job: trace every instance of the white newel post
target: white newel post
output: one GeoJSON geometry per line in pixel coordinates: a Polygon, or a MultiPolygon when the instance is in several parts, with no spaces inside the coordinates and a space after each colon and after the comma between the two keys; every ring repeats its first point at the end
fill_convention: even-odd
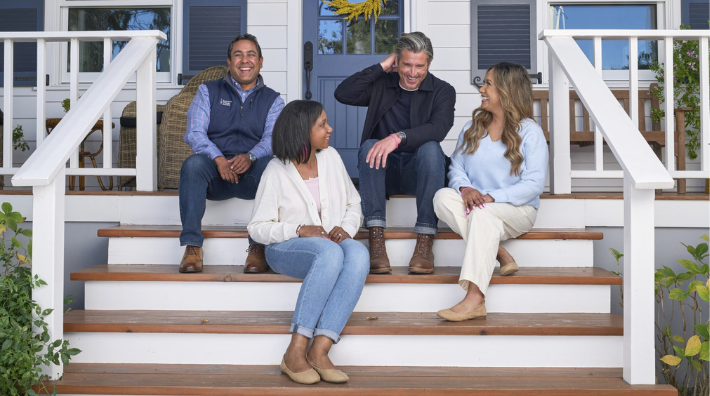
{"type": "MultiPolygon", "coordinates": [[[[36,275],[48,284],[33,290],[33,298],[43,309],[54,309],[52,313],[46,317],[51,342],[63,338],[64,263],[65,189],[65,168],[62,167],[52,182],[45,186],[33,186],[33,236],[32,275],[36,275]]],[[[58,379],[62,374],[63,368],[61,364],[57,366],[53,364],[48,368],[43,372],[53,379],[58,379]]]]}
{"type": "Polygon", "coordinates": [[[655,254],[654,231],[654,189],[636,189],[629,175],[625,173],[623,182],[624,188],[624,274],[623,278],[624,298],[624,337],[623,379],[630,384],[655,384],[655,377],[654,310],[655,306],[654,291],[654,258],[655,254]]]}
{"type": "Polygon", "coordinates": [[[143,61],[136,73],[137,98],[136,109],[136,146],[137,150],[136,163],[137,174],[136,179],[138,191],[156,191],[157,184],[156,117],[155,75],[156,63],[156,50],[154,45],[150,55],[143,61]]]}
{"type": "Polygon", "coordinates": [[[551,50],[549,59],[550,67],[550,114],[551,118],[550,125],[550,148],[551,152],[550,159],[550,189],[552,194],[571,194],[571,168],[570,137],[569,82],[559,61],[554,57],[551,50]]]}

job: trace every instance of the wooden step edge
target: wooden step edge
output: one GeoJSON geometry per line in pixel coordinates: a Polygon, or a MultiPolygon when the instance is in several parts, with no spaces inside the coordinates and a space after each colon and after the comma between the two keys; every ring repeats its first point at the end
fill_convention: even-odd
{"type": "Polygon", "coordinates": [[[136,364],[87,364],[71,363],[65,367],[62,381],[45,381],[50,393],[55,385],[60,394],[103,394],[206,395],[301,396],[309,395],[320,396],[357,395],[380,396],[458,396],[462,395],[581,396],[677,396],[677,390],[669,385],[630,385],[623,380],[620,368],[532,368],[522,367],[500,368],[428,367],[399,367],[347,366],[339,367],[350,376],[349,384],[339,385],[322,382],[307,386],[296,384],[283,375],[278,366],[194,365],[136,364]]]}
{"type": "MultiPolygon", "coordinates": [[[[181,231],[181,226],[131,226],[123,225],[98,230],[97,235],[101,237],[126,237],[179,238],[181,231]]],[[[535,229],[515,239],[547,239],[566,240],[570,239],[579,240],[603,240],[603,233],[587,231],[583,229],[535,229]]],[[[248,233],[245,226],[213,226],[211,227],[203,227],[202,231],[205,238],[248,238],[248,233]]],[[[385,239],[417,239],[417,234],[411,231],[411,228],[393,228],[386,229],[384,233],[385,239]]],[[[449,229],[441,229],[434,239],[462,239],[459,235],[449,229]]],[[[369,234],[366,229],[360,229],[354,239],[367,239],[369,234]]]]}
{"type": "MultiPolygon", "coordinates": [[[[531,314],[489,313],[486,318],[459,322],[447,322],[432,312],[417,313],[405,312],[379,312],[375,313],[355,312],[351,316],[341,335],[471,335],[540,336],[623,336],[623,317],[616,314],[531,314]]],[[[293,312],[274,311],[89,311],[75,310],[64,315],[64,332],[141,333],[189,333],[212,334],[288,334],[293,312]]]]}
{"type": "MultiPolygon", "coordinates": [[[[143,281],[160,282],[271,282],[278,283],[301,282],[301,280],[269,271],[261,274],[243,274],[244,265],[206,265],[201,273],[182,274],[177,271],[177,265],[101,264],[70,273],[70,279],[78,281],[124,281],[139,282],[143,281]]],[[[534,268],[521,268],[519,272],[508,276],[500,276],[499,267],[495,269],[491,284],[529,284],[552,285],[622,285],[622,278],[602,268],[575,268],[538,267],[534,268]]],[[[393,267],[393,274],[379,275],[368,275],[365,283],[392,284],[458,284],[460,267],[448,267],[436,266],[434,274],[408,274],[408,267],[393,267]]]]}

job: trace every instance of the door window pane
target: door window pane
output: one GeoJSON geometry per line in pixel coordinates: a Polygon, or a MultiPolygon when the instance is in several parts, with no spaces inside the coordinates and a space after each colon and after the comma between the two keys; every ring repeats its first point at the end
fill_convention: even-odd
{"type": "Polygon", "coordinates": [[[386,3],[382,4],[382,9],[381,16],[390,15],[394,16],[399,14],[399,0],[387,0],[386,3]]]}
{"type": "Polygon", "coordinates": [[[347,26],[347,54],[371,54],[371,45],[370,22],[363,19],[354,20],[347,26]]]}
{"type": "MultiPolygon", "coordinates": [[[[656,5],[557,5],[552,7],[552,29],[657,29],[656,5]]],[[[629,49],[627,40],[602,40],[602,65],[604,70],[627,70],[629,66],[629,49]]],[[[638,40],[638,55],[639,69],[649,69],[650,64],[658,60],[658,50],[657,41],[638,40]]],[[[589,60],[593,63],[593,42],[589,40],[577,40],[578,44],[589,60]]]]}
{"type": "Polygon", "coordinates": [[[342,21],[328,20],[319,20],[318,43],[318,54],[342,54],[342,21]]]}
{"type": "Polygon", "coordinates": [[[396,20],[386,20],[380,19],[375,24],[375,54],[387,54],[395,52],[395,48],[399,34],[399,22],[396,20]]]}
{"type": "MultiPolygon", "coordinates": [[[[167,34],[168,39],[157,44],[157,53],[156,72],[170,72],[170,8],[134,9],[111,9],[99,8],[89,9],[69,8],[69,31],[107,31],[130,30],[159,30],[167,34]]],[[[79,42],[79,54],[80,72],[101,72],[103,68],[103,42],[79,42]]],[[[116,57],[120,51],[129,42],[123,41],[113,41],[112,58],[116,57]]]]}

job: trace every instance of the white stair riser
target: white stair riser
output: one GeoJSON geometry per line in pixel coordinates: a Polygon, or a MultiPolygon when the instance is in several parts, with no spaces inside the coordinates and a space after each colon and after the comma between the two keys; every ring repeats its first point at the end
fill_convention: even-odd
{"type": "MultiPolygon", "coordinates": [[[[85,309],[90,310],[205,310],[228,311],[294,311],[301,283],[270,283],[164,282],[138,282],[88,281],[85,285],[85,309]]],[[[490,286],[486,300],[487,312],[530,313],[610,313],[610,285],[521,285],[495,284],[490,286]]],[[[432,312],[453,306],[461,300],[466,293],[457,285],[421,284],[366,284],[355,310],[359,312],[432,312]]]]}
{"type": "MultiPolygon", "coordinates": [[[[593,267],[593,240],[507,240],[501,244],[513,255],[520,267],[593,267]]],[[[178,238],[143,238],[111,237],[109,243],[108,264],[173,264],[178,265],[185,250],[180,246],[178,238]]],[[[204,244],[204,264],[209,265],[243,265],[246,258],[248,243],[247,238],[206,238],[204,244]]],[[[449,240],[442,239],[434,241],[433,249],[436,265],[447,266],[461,266],[465,245],[461,239],[449,240]]],[[[386,240],[388,255],[392,266],[407,266],[412,255],[416,241],[412,239],[393,240],[386,240]]],[[[358,240],[366,245],[368,240],[358,240]]]]}
{"type": "MultiPolygon", "coordinates": [[[[473,367],[622,367],[622,336],[421,336],[345,335],[329,354],[336,365],[389,366],[450,366],[473,367]]],[[[124,333],[64,333],[72,347],[81,349],[82,353],[72,358],[72,363],[116,363],[278,365],[290,341],[291,335],[228,334],[124,333]]]]}
{"type": "MultiPolygon", "coordinates": [[[[133,196],[124,198],[121,207],[121,224],[149,225],[181,225],[179,211],[179,200],[177,196],[150,197],[133,196]]],[[[585,200],[565,199],[542,199],[535,226],[539,228],[580,228],[585,226],[585,200]]],[[[230,199],[223,201],[207,201],[206,211],[202,221],[202,225],[245,225],[250,221],[253,204],[251,200],[230,199]]],[[[386,204],[386,215],[388,227],[413,227],[416,221],[416,198],[390,198],[386,204]]],[[[439,226],[445,226],[444,222],[440,221],[439,226]]]]}

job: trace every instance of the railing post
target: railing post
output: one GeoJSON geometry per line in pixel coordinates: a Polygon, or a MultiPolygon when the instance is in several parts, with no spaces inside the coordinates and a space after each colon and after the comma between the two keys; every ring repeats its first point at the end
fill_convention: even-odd
{"type": "MultiPolygon", "coordinates": [[[[65,212],[65,168],[61,168],[56,177],[47,186],[33,186],[33,245],[37,248],[32,251],[32,275],[44,280],[47,284],[34,290],[32,294],[33,299],[44,309],[53,309],[52,313],[45,318],[48,324],[48,329],[51,341],[63,338],[63,309],[64,287],[64,242],[65,212]]],[[[62,376],[63,368],[60,361],[60,365],[52,365],[44,370],[52,379],[57,379],[62,376]]]]}
{"type": "MultiPolygon", "coordinates": [[[[594,123],[594,158],[595,170],[600,171],[604,171],[603,156],[603,137],[601,131],[596,123],[594,123]]],[[[593,41],[594,53],[594,67],[599,76],[603,76],[602,49],[602,42],[601,37],[595,37],[593,41]]]]}
{"type": "Polygon", "coordinates": [[[552,194],[571,194],[571,165],[570,142],[570,132],[569,82],[559,61],[550,53],[549,61],[550,65],[550,111],[551,115],[550,132],[551,163],[550,188],[552,194]]]}
{"type": "Polygon", "coordinates": [[[625,173],[623,181],[624,191],[624,274],[623,278],[624,296],[623,301],[624,339],[623,379],[630,384],[655,384],[655,376],[654,311],[655,307],[654,290],[654,260],[655,255],[654,230],[654,189],[636,189],[629,175],[625,173]]]}
{"type": "Polygon", "coordinates": [[[154,45],[151,52],[138,68],[136,74],[136,90],[137,94],[136,113],[136,147],[137,151],[136,162],[136,182],[138,191],[156,191],[157,184],[156,117],[155,73],[156,67],[156,50],[154,45]]]}
{"type": "MultiPolygon", "coordinates": [[[[676,169],[675,162],[675,146],[674,131],[675,127],[674,116],[675,101],[674,90],[674,67],[673,63],[674,59],[673,55],[674,47],[673,37],[666,37],[664,41],[665,54],[664,71],[664,92],[665,130],[666,142],[665,152],[666,168],[670,173],[676,169]]],[[[682,153],[686,152],[683,148],[682,153]]]]}
{"type": "Polygon", "coordinates": [[[709,54],[709,39],[706,37],[702,37],[699,43],[699,62],[698,67],[700,71],[700,113],[701,122],[700,133],[701,147],[700,151],[701,159],[701,171],[710,171],[710,75],[709,54]]]}
{"type": "Polygon", "coordinates": [[[4,98],[4,124],[3,149],[3,155],[2,166],[5,168],[12,168],[12,156],[13,150],[12,133],[14,120],[13,103],[14,96],[13,92],[14,86],[13,82],[14,68],[14,52],[13,41],[10,39],[4,39],[4,86],[3,90],[4,98]]]}

